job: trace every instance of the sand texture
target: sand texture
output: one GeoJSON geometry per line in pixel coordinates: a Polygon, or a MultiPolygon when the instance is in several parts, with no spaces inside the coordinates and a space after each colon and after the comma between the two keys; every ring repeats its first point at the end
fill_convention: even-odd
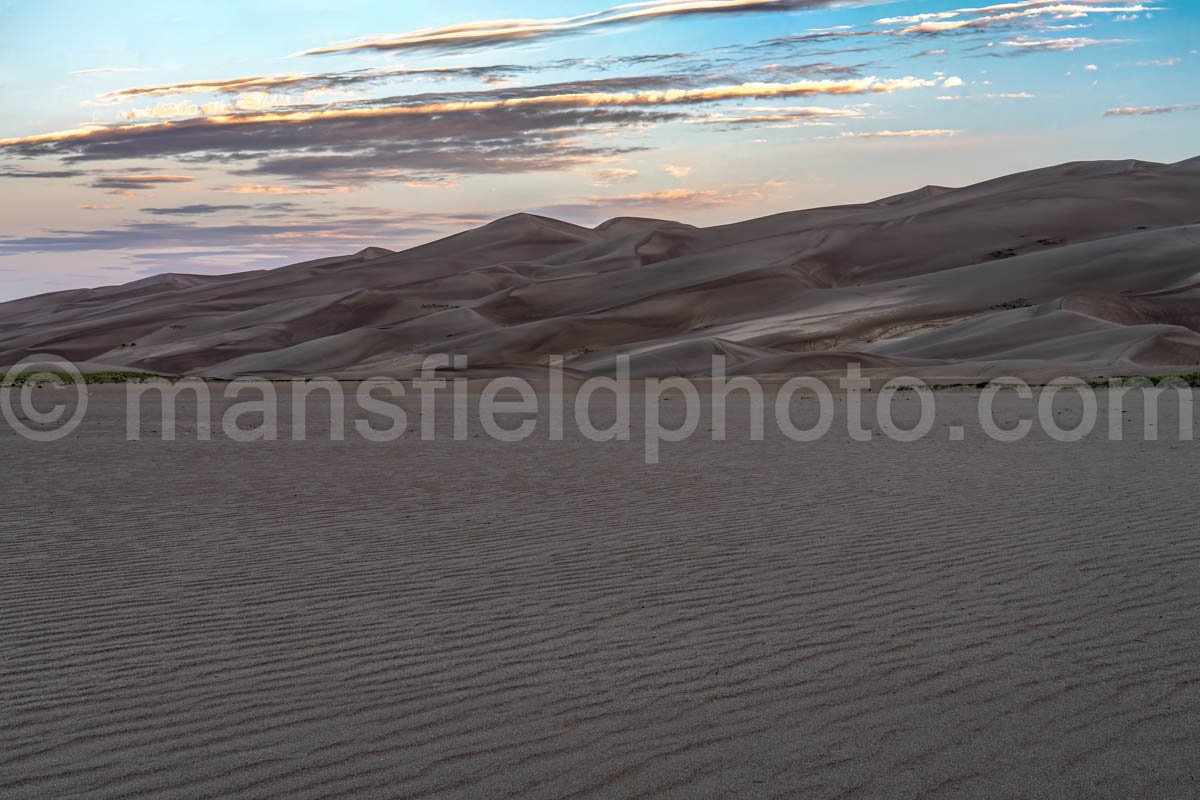
{"type": "Polygon", "coordinates": [[[653,219],[616,219],[590,229],[538,216],[518,215],[402,253],[373,247],[352,256],[228,276],[160,275],[117,287],[68,291],[0,304],[0,365],[45,352],[80,361],[173,374],[365,377],[410,376],[426,353],[466,354],[475,368],[519,372],[557,353],[578,373],[612,374],[618,354],[631,355],[633,375],[706,375],[714,353],[727,356],[731,373],[766,375],[833,371],[854,360],[875,371],[946,377],[1153,374],[1200,363],[1200,158],[1171,165],[1134,161],[1073,163],[1005,177],[965,188],[930,187],[875,202],[787,213],[708,229],[653,219]]]}
{"type": "MultiPolygon", "coordinates": [[[[73,437],[54,444],[29,443],[0,427],[4,513],[0,520],[0,798],[29,798],[1054,798],[1195,798],[1200,747],[1200,501],[1195,490],[1196,444],[1175,440],[992,443],[971,426],[973,395],[946,393],[938,414],[968,422],[967,441],[851,443],[844,434],[801,445],[771,434],[756,443],[734,422],[724,444],[698,437],[665,447],[661,465],[645,465],[640,442],[497,442],[490,439],[259,443],[124,441],[120,387],[94,387],[89,417],[73,437]]],[[[1030,410],[1005,394],[999,417],[1030,410]]]]}

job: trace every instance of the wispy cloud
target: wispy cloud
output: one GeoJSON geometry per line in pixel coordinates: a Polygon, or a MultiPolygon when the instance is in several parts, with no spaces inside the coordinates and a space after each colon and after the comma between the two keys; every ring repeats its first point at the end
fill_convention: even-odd
{"type": "Polygon", "coordinates": [[[871,132],[843,132],[839,138],[856,138],[879,139],[945,137],[955,136],[963,132],[959,130],[937,129],[916,129],[897,131],[886,130],[871,132]]]}
{"type": "Polygon", "coordinates": [[[344,251],[347,242],[378,243],[381,238],[432,233],[425,225],[406,225],[402,220],[344,215],[326,220],[226,224],[222,225],[199,225],[187,220],[137,222],[110,228],[89,230],[51,229],[42,235],[18,237],[0,237],[0,256],[37,252],[72,252],[102,250],[126,250],[134,252],[172,248],[220,248],[223,252],[248,254],[267,247],[277,247],[280,240],[286,240],[297,253],[308,249],[328,251],[332,242],[333,252],[344,251]]]}
{"type": "Polygon", "coordinates": [[[939,85],[937,80],[914,77],[809,80],[786,83],[750,83],[612,91],[614,87],[664,82],[662,78],[612,79],[462,93],[449,97],[426,96],[390,98],[377,102],[214,115],[194,119],[97,125],[58,133],[0,140],[0,152],[29,156],[59,156],[70,161],[174,156],[210,161],[242,161],[241,175],[285,175],[307,181],[342,183],[387,180],[432,185],[460,175],[508,173],[568,169],[597,164],[637,150],[638,146],[583,142],[581,137],[606,131],[628,133],[631,126],[688,118],[685,107],[727,100],[888,94],[939,85]]]}
{"type": "Polygon", "coordinates": [[[234,211],[269,212],[289,211],[298,208],[297,203],[271,203],[258,205],[238,204],[193,204],[170,207],[156,207],[142,208],[140,212],[154,216],[192,216],[217,214],[234,211]]]}
{"type": "Polygon", "coordinates": [[[294,196],[326,195],[340,193],[346,193],[351,191],[351,187],[321,187],[311,188],[264,184],[241,184],[223,190],[229,193],[243,195],[294,196]]]}
{"type": "Polygon", "coordinates": [[[1001,42],[996,46],[1007,48],[1013,48],[1015,52],[1033,52],[1037,51],[1062,52],[1069,52],[1087,47],[1126,43],[1128,40],[1100,40],[1083,37],[1072,37],[1037,40],[1025,36],[1021,36],[1001,42]]]}
{"type": "Polygon", "coordinates": [[[306,56],[370,51],[431,50],[452,50],[520,43],[562,35],[580,33],[599,27],[648,21],[661,18],[749,12],[781,12],[832,5],[832,0],[652,0],[613,7],[602,11],[562,18],[474,21],[444,27],[417,30],[406,33],[368,36],[347,42],[312,48],[296,54],[306,56]]]}
{"type": "Polygon", "coordinates": [[[694,189],[690,188],[680,188],[612,196],[604,195],[593,195],[585,198],[589,206],[606,209],[630,209],[666,206],[680,208],[701,208],[731,206],[762,199],[770,193],[784,188],[788,184],[780,181],[768,181],[761,183],[725,188],[694,189]]]}
{"type": "Polygon", "coordinates": [[[201,205],[159,209],[159,218],[103,227],[55,227],[30,236],[0,236],[0,258],[42,253],[106,253],[105,262],[119,256],[127,265],[116,270],[150,274],[167,271],[203,273],[240,271],[341,254],[370,245],[403,247],[479,225],[501,215],[496,213],[415,211],[357,206],[318,211],[295,208],[289,203],[270,203],[239,210],[231,209],[224,212],[237,221],[212,224],[209,219],[222,213],[201,205]],[[254,212],[259,217],[249,221],[238,215],[254,212]]]}
{"type": "Polygon", "coordinates": [[[0,171],[0,177],[22,179],[59,179],[80,177],[88,174],[78,170],[18,170],[10,170],[0,171]]]}
{"type": "Polygon", "coordinates": [[[862,117],[861,110],[854,108],[836,108],[813,106],[786,108],[749,108],[733,113],[713,113],[686,120],[691,124],[700,124],[724,126],[769,125],[791,125],[809,123],[819,120],[862,117]]]}
{"type": "Polygon", "coordinates": [[[110,190],[110,193],[130,197],[132,192],[152,190],[161,185],[170,184],[189,183],[195,179],[189,176],[144,174],[142,175],[123,175],[99,177],[90,184],[94,188],[110,190]]]}
{"type": "Polygon", "coordinates": [[[333,107],[314,109],[270,111],[259,114],[223,114],[175,123],[153,123],[134,125],[95,125],[84,128],[32,136],[0,139],[0,148],[15,149],[30,145],[61,145],[103,140],[117,134],[145,135],[202,126],[209,130],[222,126],[280,125],[386,117],[417,116],[510,109],[543,108],[557,109],[694,104],[731,99],[828,95],[882,94],[937,85],[937,81],[910,76],[887,79],[873,76],[847,80],[821,80],[786,83],[748,83],[707,87],[625,92],[577,92],[557,94],[537,94],[515,97],[487,97],[477,92],[478,98],[453,101],[360,107],[333,107]]]}
{"type": "Polygon", "coordinates": [[[1031,99],[1036,98],[1034,94],[1027,92],[1011,92],[1007,93],[993,93],[977,95],[939,96],[936,100],[943,101],[982,100],[1011,99],[1031,99]]]}
{"type": "Polygon", "coordinates": [[[150,71],[146,68],[134,67],[100,67],[98,68],[91,68],[71,71],[69,74],[77,76],[82,76],[100,74],[136,73],[150,71]]]}
{"type": "MultiPolygon", "coordinates": [[[[815,31],[772,39],[749,47],[753,49],[783,49],[823,42],[860,40],[862,50],[877,49],[880,43],[892,44],[913,39],[924,41],[946,37],[956,38],[991,33],[1004,33],[1010,37],[1002,44],[992,43],[982,46],[993,50],[987,55],[1006,55],[1076,49],[1083,46],[1124,43],[1129,40],[1055,39],[1034,41],[1024,31],[1047,33],[1088,26],[1087,18],[1094,15],[1108,15],[1118,20],[1137,18],[1139,12],[1157,11],[1159,7],[1137,3],[1105,4],[1104,0],[1075,0],[1071,3],[1052,0],[1014,0],[1006,3],[876,19],[875,27],[815,31]]],[[[919,56],[946,55],[950,52],[946,47],[932,47],[915,54],[919,56]]]]}
{"type": "Polygon", "coordinates": [[[639,173],[637,170],[614,167],[598,170],[592,174],[592,181],[595,185],[602,186],[606,186],[613,185],[630,181],[638,177],[639,173]]]}
{"type": "Polygon", "coordinates": [[[130,87],[104,93],[97,98],[98,102],[112,102],[130,98],[160,96],[196,93],[233,93],[293,86],[311,78],[311,76],[298,74],[249,76],[221,79],[186,81],[169,84],[156,84],[130,87]]]}
{"type": "Polygon", "coordinates": [[[934,34],[968,30],[979,30],[1013,25],[1049,17],[1054,21],[1083,19],[1092,14],[1125,14],[1159,10],[1155,7],[1138,4],[1116,5],[1102,5],[1103,0],[1085,0],[1074,2],[1048,2],[1044,0],[1021,0],[1015,2],[986,6],[879,19],[876,24],[902,26],[897,32],[901,34],[934,34]],[[980,15],[963,19],[965,15],[980,15]]]}
{"type": "Polygon", "coordinates": [[[347,88],[405,78],[429,78],[444,79],[462,77],[490,80],[513,76],[533,69],[533,67],[514,65],[493,65],[489,66],[455,66],[420,68],[375,68],[336,72],[314,73],[288,73],[186,81],[172,83],[135,86],[107,92],[96,98],[95,103],[104,104],[139,98],[195,94],[239,94],[248,92],[307,91],[347,88]]]}
{"type": "Polygon", "coordinates": [[[1103,116],[1122,117],[1156,115],[1172,113],[1179,111],[1191,111],[1200,110],[1200,104],[1175,104],[1164,106],[1155,106],[1112,108],[1105,112],[1103,116]]]}

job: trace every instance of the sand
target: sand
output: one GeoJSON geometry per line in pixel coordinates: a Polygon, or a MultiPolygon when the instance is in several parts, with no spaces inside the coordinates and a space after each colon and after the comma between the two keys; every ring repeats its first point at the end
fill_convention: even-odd
{"type": "Polygon", "coordinates": [[[614,374],[618,356],[631,356],[633,375],[704,375],[710,371],[712,354],[726,355],[731,373],[761,375],[824,372],[856,361],[882,373],[964,377],[1147,374],[1197,370],[1200,361],[1200,158],[1169,165],[1137,161],[1080,162],[1049,167],[961,188],[930,187],[873,202],[793,212],[706,229],[664,220],[617,219],[592,228],[522,213],[452,237],[398,253],[377,246],[349,256],[229,276],[159,275],[122,286],[67,291],[0,304],[0,366],[40,353],[131,369],[226,378],[244,376],[410,377],[427,353],[456,353],[481,370],[523,372],[557,353],[575,373],[614,374]]]}
{"type": "MultiPolygon", "coordinates": [[[[125,441],[120,387],[93,387],[89,415],[76,435],[54,444],[28,443],[0,425],[4,515],[0,519],[0,796],[7,798],[406,797],[521,798],[1178,798],[1196,796],[1200,741],[1200,540],[1194,442],[1160,440],[995,443],[979,435],[971,392],[939,395],[939,431],[919,443],[850,442],[844,433],[804,445],[771,433],[756,443],[733,421],[726,443],[699,437],[664,446],[662,464],[645,465],[641,442],[529,441],[512,445],[488,439],[261,443],[125,441]],[[965,424],[966,441],[949,443],[941,424],[965,424]]],[[[999,416],[1011,420],[1028,406],[1005,394],[999,416]]]]}

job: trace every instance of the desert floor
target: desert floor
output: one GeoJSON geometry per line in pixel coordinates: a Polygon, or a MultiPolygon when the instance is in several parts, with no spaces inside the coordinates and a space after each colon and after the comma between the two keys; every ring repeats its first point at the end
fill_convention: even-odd
{"type": "MultiPolygon", "coordinates": [[[[566,441],[497,442],[475,431],[466,439],[328,442],[314,426],[307,441],[125,441],[121,387],[93,387],[88,417],[75,435],[57,443],[29,443],[0,423],[4,513],[0,521],[0,796],[7,798],[411,797],[1178,798],[1200,794],[1200,494],[1196,490],[1197,444],[1171,435],[1144,442],[1138,410],[1126,415],[1126,440],[993,442],[975,424],[975,392],[939,393],[939,426],[922,442],[851,442],[842,426],[817,443],[792,443],[768,423],[765,441],[749,441],[744,419],[719,443],[704,434],[663,447],[661,464],[646,465],[640,440],[595,444],[568,430],[566,441]],[[965,442],[948,441],[949,424],[964,424],[965,442]]],[[[1009,397],[999,404],[1001,417],[1029,413],[1032,404],[1009,397]]]]}

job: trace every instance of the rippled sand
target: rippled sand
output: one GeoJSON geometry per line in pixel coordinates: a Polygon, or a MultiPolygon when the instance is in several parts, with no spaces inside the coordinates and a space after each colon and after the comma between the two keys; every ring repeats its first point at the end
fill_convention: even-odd
{"type": "MultiPolygon", "coordinates": [[[[640,442],[496,442],[473,433],[466,441],[310,442],[125,442],[119,390],[95,388],[88,420],[76,436],[58,444],[29,444],[0,424],[4,514],[0,521],[0,796],[6,798],[401,797],[933,798],[1196,797],[1200,725],[1200,546],[1195,443],[1176,440],[994,443],[979,436],[970,393],[939,395],[939,429],[925,441],[851,443],[843,433],[812,444],[791,443],[768,426],[766,441],[750,442],[740,422],[722,444],[700,437],[664,447],[661,465],[647,466],[640,442]],[[965,424],[966,442],[949,443],[942,424],[965,424]]],[[[1025,407],[1008,399],[1002,417],[1025,407]]]]}

